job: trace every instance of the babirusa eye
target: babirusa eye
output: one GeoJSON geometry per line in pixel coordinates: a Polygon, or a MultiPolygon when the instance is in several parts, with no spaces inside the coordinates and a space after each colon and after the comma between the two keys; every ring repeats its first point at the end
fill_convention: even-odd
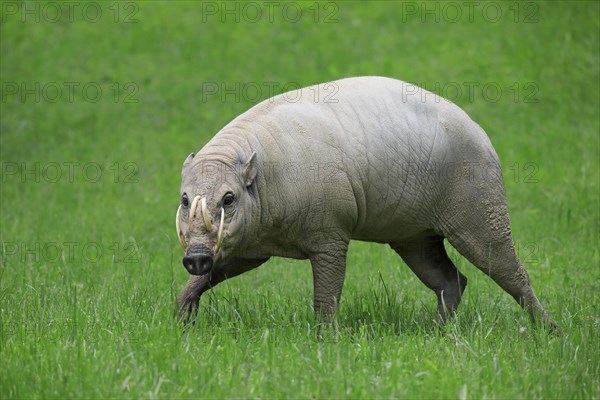
{"type": "Polygon", "coordinates": [[[234,203],[235,198],[234,194],[230,192],[226,193],[223,199],[223,205],[225,206],[229,206],[234,203]]]}
{"type": "Polygon", "coordinates": [[[186,193],[185,192],[182,196],[181,201],[181,205],[186,208],[189,206],[189,201],[188,197],[186,193]]]}

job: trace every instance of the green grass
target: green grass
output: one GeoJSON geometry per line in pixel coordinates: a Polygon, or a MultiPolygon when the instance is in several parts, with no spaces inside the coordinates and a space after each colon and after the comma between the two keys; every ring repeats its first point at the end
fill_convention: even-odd
{"type": "Polygon", "coordinates": [[[455,15],[446,10],[439,24],[406,6],[424,7],[421,2],[322,3],[316,24],[313,2],[299,3],[307,17],[293,23],[276,11],[272,24],[266,15],[257,23],[208,15],[199,3],[152,1],[128,8],[123,3],[116,23],[113,2],[102,3],[103,16],[95,24],[82,17],[83,2],[75,9],[74,20],[47,21],[55,15],[41,3],[26,2],[34,14],[12,14],[14,2],[1,3],[1,155],[0,398],[198,397],[225,398],[600,398],[599,109],[599,2],[523,2],[516,17],[513,3],[479,2],[472,20],[446,21],[455,15]],[[327,332],[319,342],[311,309],[312,279],[308,262],[276,259],[207,293],[201,303],[201,316],[194,327],[184,330],[171,318],[175,297],[187,279],[173,221],[177,206],[181,163],[187,154],[202,147],[223,125],[257,101],[253,96],[203,96],[203,83],[242,87],[251,81],[266,89],[258,97],[267,98],[266,82],[303,85],[354,75],[387,75],[420,84],[449,96],[489,133],[503,164],[514,237],[540,300],[562,328],[559,337],[531,327],[525,313],[494,283],[452,250],[450,255],[470,281],[457,318],[442,329],[434,327],[435,298],[387,246],[352,242],[337,333],[327,332]],[[35,88],[35,83],[51,91],[50,83],[79,82],[72,101],[65,92],[55,103],[50,91],[37,102],[34,95],[11,94],[15,83],[35,88]],[[452,96],[453,82],[465,90],[468,82],[499,86],[504,91],[497,101],[476,88],[473,96],[452,96]],[[83,97],[81,88],[92,81],[104,90],[97,103],[83,97]],[[481,15],[487,4],[502,8],[504,17],[494,23],[481,15]],[[337,5],[336,23],[323,22],[337,5]],[[38,165],[40,171],[25,175],[21,169],[38,165]],[[137,23],[122,21],[133,10],[137,23]],[[115,82],[120,86],[118,102],[114,101],[115,82]],[[64,175],[53,180],[56,164],[64,175]],[[71,182],[67,163],[75,163],[71,182]]]}

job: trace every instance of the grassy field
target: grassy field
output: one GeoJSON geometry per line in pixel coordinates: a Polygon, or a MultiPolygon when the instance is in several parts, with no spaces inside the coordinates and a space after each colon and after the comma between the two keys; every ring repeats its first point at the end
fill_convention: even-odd
{"type": "Polygon", "coordinates": [[[311,2],[266,4],[262,2],[8,2],[1,2],[1,139],[0,398],[513,398],[600,398],[599,109],[599,2],[476,2],[457,8],[463,2],[311,2]],[[387,246],[354,242],[351,246],[337,333],[316,341],[312,309],[312,280],[309,262],[274,259],[256,270],[220,285],[201,299],[201,316],[194,327],[184,331],[172,317],[175,297],[187,279],[173,222],[178,203],[181,163],[188,154],[201,148],[222,126],[255,103],[285,89],[355,75],[385,75],[416,83],[453,100],[487,131],[502,161],[515,242],[541,301],[561,327],[560,336],[535,329],[511,298],[452,249],[451,257],[470,282],[456,319],[441,329],[434,327],[435,297],[387,246]]]}

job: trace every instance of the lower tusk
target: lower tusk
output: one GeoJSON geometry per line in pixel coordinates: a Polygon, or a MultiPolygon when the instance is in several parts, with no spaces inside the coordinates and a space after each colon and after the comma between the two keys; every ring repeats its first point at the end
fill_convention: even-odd
{"type": "Polygon", "coordinates": [[[211,231],[212,227],[211,221],[208,212],[207,208],[206,199],[203,197],[201,200],[201,213],[204,225],[207,231],[211,231]]]}
{"type": "Polygon", "coordinates": [[[184,250],[186,249],[187,245],[185,241],[183,233],[180,228],[180,220],[181,204],[178,208],[176,215],[176,227],[177,233],[180,243],[184,250]]]}
{"type": "Polygon", "coordinates": [[[221,216],[218,230],[217,237],[215,252],[216,253],[220,250],[222,243],[222,238],[223,240],[222,233],[223,235],[224,217],[224,210],[225,209],[221,208],[221,216]]]}

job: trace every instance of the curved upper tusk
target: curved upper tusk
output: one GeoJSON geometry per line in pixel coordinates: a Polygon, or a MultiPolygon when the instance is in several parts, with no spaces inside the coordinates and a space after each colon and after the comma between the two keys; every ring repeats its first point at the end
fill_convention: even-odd
{"type": "Polygon", "coordinates": [[[215,253],[216,253],[220,250],[222,242],[223,237],[222,237],[224,222],[224,209],[222,206],[221,210],[221,214],[217,237],[215,249],[215,253]]]}
{"type": "Polygon", "coordinates": [[[192,202],[191,209],[190,207],[189,226],[193,225],[192,224],[192,222],[196,215],[196,211],[197,205],[200,200],[200,196],[195,196],[192,202]]]}
{"type": "Polygon", "coordinates": [[[211,231],[212,227],[211,221],[209,216],[205,197],[204,196],[201,200],[201,213],[204,225],[207,231],[211,231]]]}
{"type": "Polygon", "coordinates": [[[180,204],[176,213],[176,229],[177,233],[180,243],[184,250],[185,250],[187,246],[182,230],[181,232],[180,223],[180,218],[181,206],[180,204]]]}

